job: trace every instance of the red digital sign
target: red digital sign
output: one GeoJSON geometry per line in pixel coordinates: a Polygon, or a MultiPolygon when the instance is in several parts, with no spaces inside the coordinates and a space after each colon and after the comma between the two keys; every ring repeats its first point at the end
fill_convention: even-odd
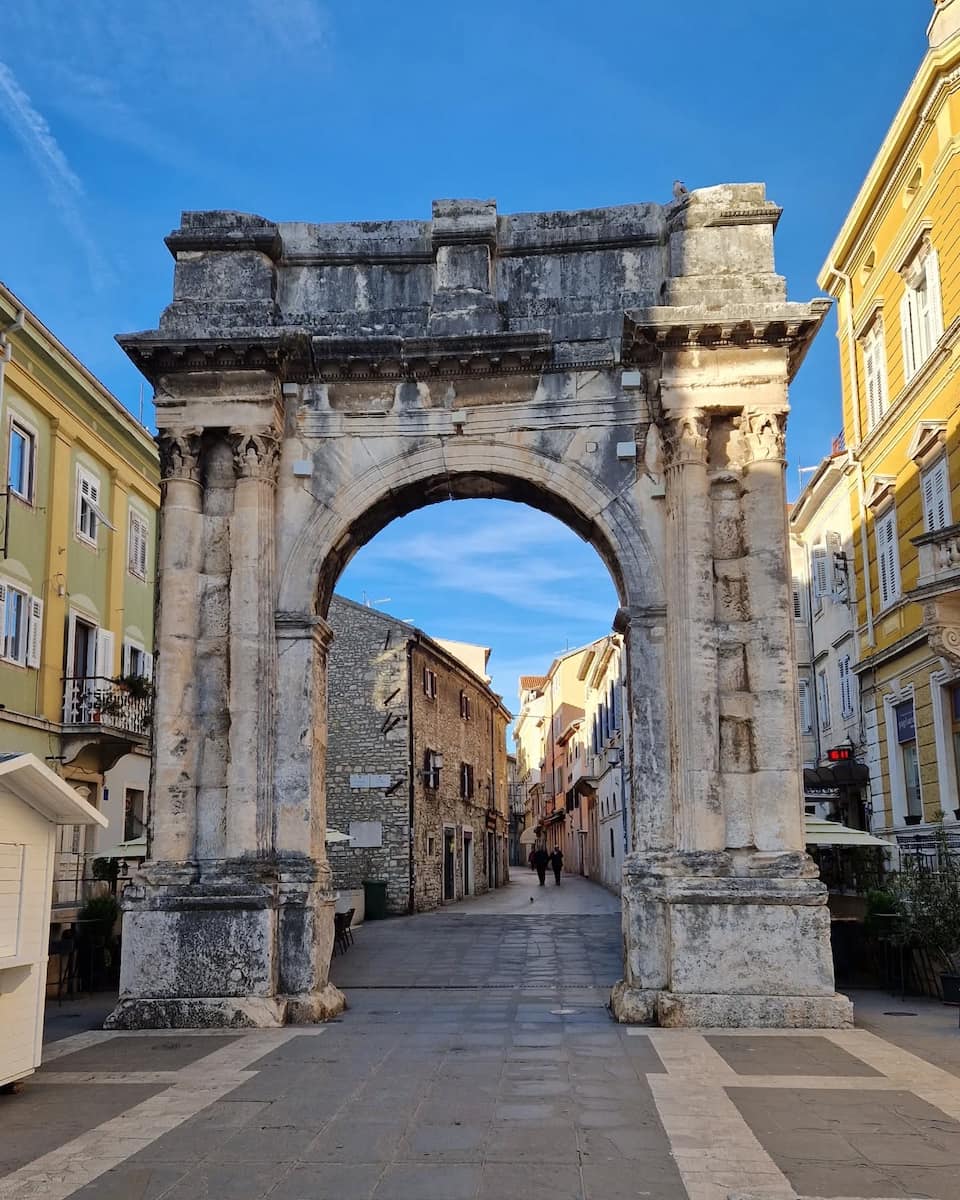
{"type": "Polygon", "coordinates": [[[851,747],[836,747],[828,750],[827,755],[828,761],[833,762],[842,762],[851,761],[853,757],[853,752],[851,747]]]}

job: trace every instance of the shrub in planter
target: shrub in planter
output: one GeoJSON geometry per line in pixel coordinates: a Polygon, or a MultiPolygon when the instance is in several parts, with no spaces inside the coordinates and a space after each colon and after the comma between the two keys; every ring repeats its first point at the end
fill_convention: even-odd
{"type": "Polygon", "coordinates": [[[108,979],[114,966],[116,942],[113,930],[120,913],[120,905],[113,895],[101,895],[89,899],[78,914],[79,930],[78,938],[81,985],[84,991],[90,991],[108,979]]]}
{"type": "Polygon", "coordinates": [[[897,897],[902,906],[905,934],[913,943],[926,949],[945,971],[940,976],[945,998],[954,997],[952,1002],[960,1003],[960,861],[948,845],[941,813],[935,830],[936,866],[927,865],[918,856],[904,855],[895,886],[897,897]]]}

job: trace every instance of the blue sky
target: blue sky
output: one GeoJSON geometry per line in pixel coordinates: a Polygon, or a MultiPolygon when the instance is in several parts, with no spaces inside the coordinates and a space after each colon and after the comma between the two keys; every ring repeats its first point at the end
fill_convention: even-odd
{"type": "MultiPolygon", "coordinates": [[[[481,5],[429,0],[318,3],[313,0],[28,0],[4,12],[0,60],[0,275],[133,411],[139,408],[140,379],[111,339],[119,331],[153,327],[171,292],[172,263],[161,239],[189,208],[235,208],[279,219],[323,220],[428,216],[434,196],[495,196],[502,211],[561,209],[667,199],[675,176],[694,186],[761,179],[785,212],[777,237],[778,265],[795,300],[816,295],[815,275],[924,51],[930,0],[731,0],[687,0],[682,6],[629,0],[490,0],[481,5]]],[[[522,560],[564,558],[594,579],[592,589],[542,576],[537,595],[567,598],[564,610],[540,611],[536,645],[522,605],[476,586],[475,597],[457,591],[457,576],[432,565],[434,589],[418,593],[400,549],[421,536],[461,540],[480,525],[488,534],[478,554],[493,569],[515,532],[514,513],[467,503],[427,509],[393,525],[355,559],[342,584],[349,595],[394,596],[406,580],[414,611],[402,612],[433,632],[488,641],[511,670],[525,654],[595,636],[593,600],[615,605],[604,569],[588,547],[544,517],[522,560]],[[489,612],[489,635],[477,623],[489,612]]],[[[841,425],[832,317],[794,385],[789,440],[791,492],[796,490],[797,466],[817,463],[841,425]]],[[[516,684],[495,676],[511,700],[516,684]]]]}

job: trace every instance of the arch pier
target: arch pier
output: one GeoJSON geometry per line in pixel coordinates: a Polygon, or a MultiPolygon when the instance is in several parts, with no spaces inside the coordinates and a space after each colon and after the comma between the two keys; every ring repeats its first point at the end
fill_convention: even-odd
{"type": "Polygon", "coordinates": [[[489,496],[525,501],[554,514],[598,548],[621,596],[615,623],[628,642],[634,841],[623,878],[624,975],[611,997],[617,1019],[677,1025],[845,1025],[851,1005],[834,991],[825,891],[805,853],[784,484],[787,387],[826,311],[825,303],[790,303],[772,258],[778,211],[759,185],[727,185],[696,192],[669,206],[646,204],[582,212],[499,215],[493,201],[435,201],[432,220],[307,225],[230,212],[187,213],[166,242],[175,260],[174,297],[155,330],[118,339],[155,388],[164,491],[161,518],[153,796],[146,863],[126,892],[121,999],[109,1022],[116,1028],[257,1025],[320,1020],[339,1011],[344,999],[328,979],[334,909],[325,846],[326,663],[331,634],[324,618],[336,580],[353,553],[394,517],[439,500],[489,496]]]}

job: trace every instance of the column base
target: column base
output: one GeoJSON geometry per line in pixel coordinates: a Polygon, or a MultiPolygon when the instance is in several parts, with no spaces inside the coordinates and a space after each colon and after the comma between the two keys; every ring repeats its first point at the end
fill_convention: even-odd
{"type": "Polygon", "coordinates": [[[853,1004],[846,996],[836,993],[830,996],[768,996],[733,994],[680,994],[631,988],[621,980],[611,993],[611,1009],[616,1021],[627,1024],[651,1024],[666,1028],[848,1028],[853,1026],[853,1004]]]}
{"type": "Polygon", "coordinates": [[[208,862],[186,874],[165,864],[147,864],[123,895],[124,929],[119,1003],[106,1022],[106,1028],[271,1028],[293,1023],[315,1023],[335,1017],[346,1006],[342,993],[328,981],[333,938],[333,898],[318,879],[317,865],[306,859],[290,861],[277,858],[266,860],[229,860],[208,862]]]}
{"type": "Polygon", "coordinates": [[[612,991],[611,1008],[618,1022],[654,1023],[667,1027],[723,1027],[840,1028],[852,1025],[852,1003],[835,992],[826,891],[805,854],[733,855],[727,852],[635,855],[625,863],[622,892],[625,977],[612,991]]]}

